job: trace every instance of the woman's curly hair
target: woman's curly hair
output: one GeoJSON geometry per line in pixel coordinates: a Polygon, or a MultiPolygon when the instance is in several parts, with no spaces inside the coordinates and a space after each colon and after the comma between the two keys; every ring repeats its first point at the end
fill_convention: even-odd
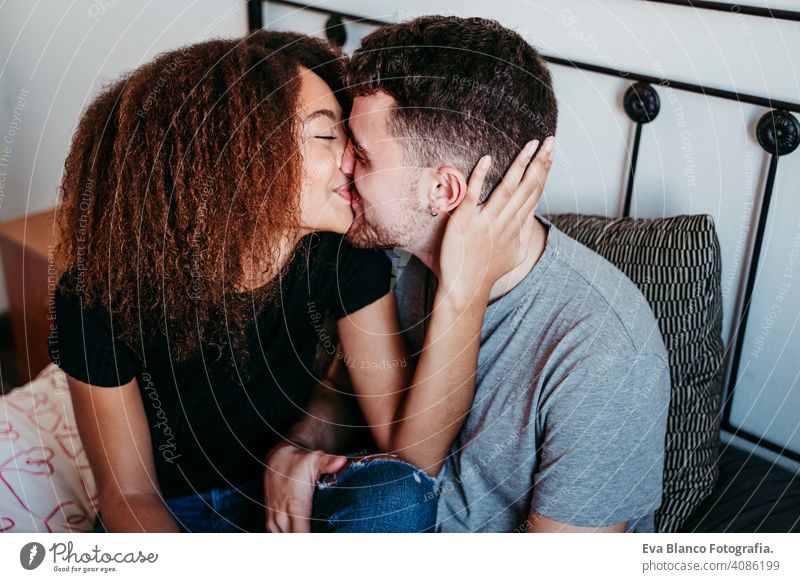
{"type": "Polygon", "coordinates": [[[302,168],[296,112],[299,89],[298,64],[313,70],[329,84],[337,97],[344,100],[341,82],[344,55],[337,49],[320,40],[297,34],[260,31],[244,39],[216,40],[195,44],[163,54],[109,86],[88,107],[79,122],[65,164],[58,215],[59,238],[56,254],[60,269],[70,275],[61,278],[60,291],[79,296],[84,307],[100,304],[112,313],[115,335],[142,358],[147,341],[162,333],[169,339],[170,357],[179,363],[205,347],[215,346],[220,354],[227,344],[238,354],[247,356],[246,328],[275,297],[291,260],[277,261],[283,250],[292,259],[303,245],[286,248],[286,241],[298,241],[302,168]],[[273,275],[267,284],[249,284],[273,275]]]}

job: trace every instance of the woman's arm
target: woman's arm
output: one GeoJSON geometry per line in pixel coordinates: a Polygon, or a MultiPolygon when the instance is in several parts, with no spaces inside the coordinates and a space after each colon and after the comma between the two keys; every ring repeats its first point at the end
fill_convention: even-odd
{"type": "Polygon", "coordinates": [[[118,387],[96,387],[67,376],[79,435],[86,451],[97,486],[103,524],[108,532],[180,532],[177,525],[160,496],[152,453],[149,427],[136,379],[118,387]]]}
{"type": "Polygon", "coordinates": [[[391,452],[434,475],[438,473],[470,408],[473,397],[483,315],[494,283],[524,260],[526,250],[520,246],[520,234],[525,224],[529,228],[533,212],[541,195],[552,157],[545,147],[529,166],[535,145],[522,151],[486,203],[477,206],[487,167],[479,165],[471,176],[466,195],[449,219],[442,244],[440,282],[436,295],[423,349],[415,369],[410,365],[398,322],[394,292],[338,321],[338,331],[354,390],[378,446],[383,450],[391,452]]]}
{"type": "Polygon", "coordinates": [[[424,347],[415,370],[408,357],[397,319],[395,295],[392,291],[381,299],[340,320],[338,328],[343,350],[348,354],[350,376],[376,443],[381,450],[394,453],[432,475],[438,473],[471,405],[473,395],[481,326],[489,292],[476,293],[473,305],[462,306],[437,293],[424,347]]]}

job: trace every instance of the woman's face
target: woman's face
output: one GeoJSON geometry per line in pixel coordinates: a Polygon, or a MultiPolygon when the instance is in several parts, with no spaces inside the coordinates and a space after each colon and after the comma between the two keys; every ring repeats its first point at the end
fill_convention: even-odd
{"type": "Polygon", "coordinates": [[[342,110],[330,88],[317,74],[305,67],[300,67],[301,85],[298,111],[301,123],[301,136],[300,143],[302,158],[303,174],[301,190],[301,218],[302,228],[305,233],[316,231],[346,232],[354,219],[350,204],[349,178],[340,170],[347,140],[342,121],[342,110]]]}

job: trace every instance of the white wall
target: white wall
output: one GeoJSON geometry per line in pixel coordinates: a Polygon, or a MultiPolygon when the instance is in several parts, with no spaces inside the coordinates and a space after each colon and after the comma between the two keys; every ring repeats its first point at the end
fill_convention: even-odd
{"type": "MultiPolygon", "coordinates": [[[[404,0],[400,2],[376,2],[372,0],[323,0],[315,5],[384,21],[401,21],[427,13],[490,17],[518,31],[545,54],[675,80],[795,102],[800,101],[800,24],[794,22],[631,0],[512,0],[492,3],[485,0],[404,0]]],[[[713,215],[723,251],[724,340],[732,340],[755,226],[753,209],[763,194],[768,156],[755,140],[755,127],[765,108],[659,87],[661,115],[643,129],[632,211],[635,216],[650,217],[703,213],[713,215]]],[[[733,423],[800,453],[800,195],[800,149],[781,159],[744,348],[732,417],[733,423]]],[[[633,143],[633,125],[624,113],[621,98],[630,81],[553,65],[554,83],[559,102],[558,152],[540,208],[541,212],[577,212],[615,216],[621,212],[628,170],[627,148],[633,143]]],[[[265,2],[264,26],[319,34],[324,28],[325,16],[265,2]]],[[[347,22],[349,34],[346,49],[352,50],[371,26],[347,22]]],[[[800,10],[799,0],[747,1],[748,5],[800,10]]]]}
{"type": "MultiPolygon", "coordinates": [[[[55,205],[64,161],[72,133],[80,113],[103,84],[168,49],[213,37],[236,37],[247,33],[247,12],[244,0],[181,0],[138,2],[107,0],[60,2],[26,1],[0,2],[0,149],[8,147],[4,163],[0,163],[0,220],[5,221],[55,205]]],[[[8,309],[4,282],[0,277],[0,313],[8,309]]]]}

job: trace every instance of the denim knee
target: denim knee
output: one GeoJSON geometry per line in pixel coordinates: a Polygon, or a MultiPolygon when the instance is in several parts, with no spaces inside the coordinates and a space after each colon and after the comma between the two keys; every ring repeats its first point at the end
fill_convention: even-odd
{"type": "Polygon", "coordinates": [[[376,455],[350,462],[338,475],[324,477],[319,483],[315,492],[312,531],[351,532],[432,532],[436,522],[436,508],[438,500],[436,493],[435,480],[414,465],[386,455],[376,455]]]}

